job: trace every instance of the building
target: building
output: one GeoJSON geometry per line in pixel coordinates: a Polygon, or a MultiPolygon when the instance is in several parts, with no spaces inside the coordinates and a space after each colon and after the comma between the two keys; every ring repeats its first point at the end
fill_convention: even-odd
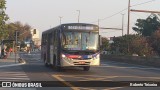
{"type": "Polygon", "coordinates": [[[37,29],[31,29],[32,39],[31,47],[34,48],[39,47],[41,45],[40,34],[39,30],[37,29]]]}

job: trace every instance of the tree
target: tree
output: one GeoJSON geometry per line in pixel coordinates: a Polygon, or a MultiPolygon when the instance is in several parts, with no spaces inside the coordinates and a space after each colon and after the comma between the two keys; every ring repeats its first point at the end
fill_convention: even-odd
{"type": "Polygon", "coordinates": [[[150,39],[150,43],[156,53],[160,55],[160,28],[155,32],[153,33],[150,39]]]}
{"type": "Polygon", "coordinates": [[[152,49],[149,45],[146,38],[142,36],[138,35],[125,35],[122,37],[117,37],[113,39],[114,43],[112,45],[112,50],[117,51],[117,48],[120,53],[129,55],[133,54],[137,54],[141,56],[144,55],[151,55],[152,51],[152,49]]]}
{"type": "Polygon", "coordinates": [[[103,37],[101,37],[102,41],[101,51],[102,50],[107,50],[107,49],[109,46],[109,40],[107,38],[103,37]]]}
{"type": "Polygon", "coordinates": [[[31,34],[30,29],[31,31],[31,26],[27,24],[22,24],[21,22],[17,21],[18,22],[10,23],[7,25],[9,33],[9,37],[7,38],[11,39],[15,38],[14,34],[16,30],[17,32],[18,30],[19,34],[18,40],[21,41],[28,39],[32,38],[31,37],[31,34]]]}
{"type": "Polygon", "coordinates": [[[8,33],[6,29],[6,22],[9,18],[7,14],[5,12],[6,7],[5,4],[6,6],[6,1],[4,0],[0,0],[0,39],[5,39],[8,35],[8,33]]]}
{"type": "Polygon", "coordinates": [[[158,28],[159,26],[160,28],[160,21],[158,17],[156,16],[158,15],[152,14],[146,19],[137,19],[137,23],[136,24],[135,23],[136,27],[133,27],[133,30],[137,32],[139,34],[145,36],[151,36],[158,28]]]}

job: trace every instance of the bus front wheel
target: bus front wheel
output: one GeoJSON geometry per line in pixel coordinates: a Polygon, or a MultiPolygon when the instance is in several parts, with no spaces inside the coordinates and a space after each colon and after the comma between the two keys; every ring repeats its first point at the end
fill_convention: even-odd
{"type": "Polygon", "coordinates": [[[90,70],[90,66],[84,66],[83,69],[85,71],[89,71],[90,70]]]}
{"type": "Polygon", "coordinates": [[[46,60],[44,60],[44,64],[47,68],[49,66],[46,60]]]}

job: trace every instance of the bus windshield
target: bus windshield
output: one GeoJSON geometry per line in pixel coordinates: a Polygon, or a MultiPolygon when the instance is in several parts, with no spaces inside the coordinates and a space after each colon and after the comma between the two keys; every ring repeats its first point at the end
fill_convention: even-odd
{"type": "Polygon", "coordinates": [[[62,35],[62,48],[65,50],[97,50],[99,48],[98,45],[98,32],[64,32],[62,35]]]}

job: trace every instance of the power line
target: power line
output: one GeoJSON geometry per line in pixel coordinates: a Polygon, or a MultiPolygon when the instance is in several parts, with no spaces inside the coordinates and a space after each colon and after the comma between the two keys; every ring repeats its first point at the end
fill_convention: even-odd
{"type": "MultiPolygon", "coordinates": [[[[113,14],[114,15],[111,15],[102,19],[97,20],[90,23],[95,23],[99,21],[99,22],[103,20],[108,19],[124,11],[128,9],[129,8],[126,8],[122,10],[113,14]]],[[[136,4],[129,7],[133,7],[141,5],[155,1],[156,0],[152,0],[145,2],[138,4],[136,4]]]]}
{"type": "MultiPolygon", "coordinates": [[[[110,16],[106,17],[102,19],[99,19],[99,21],[101,21],[112,17],[128,9],[126,8],[110,16]]],[[[97,21],[93,21],[95,22],[90,22],[92,23],[99,22],[97,21]]]]}
{"type": "Polygon", "coordinates": [[[156,0],[152,0],[138,4],[133,5],[130,7],[133,7],[145,4],[155,1],[156,0]]]}

